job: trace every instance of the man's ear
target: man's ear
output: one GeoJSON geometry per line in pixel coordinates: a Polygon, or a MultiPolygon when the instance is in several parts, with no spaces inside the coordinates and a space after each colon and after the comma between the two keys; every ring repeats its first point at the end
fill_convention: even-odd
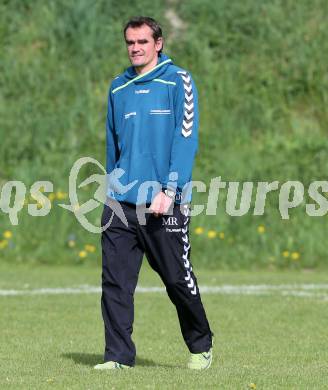
{"type": "Polygon", "coordinates": [[[157,39],[156,44],[156,51],[158,52],[163,49],[164,43],[163,38],[161,37],[157,39]]]}

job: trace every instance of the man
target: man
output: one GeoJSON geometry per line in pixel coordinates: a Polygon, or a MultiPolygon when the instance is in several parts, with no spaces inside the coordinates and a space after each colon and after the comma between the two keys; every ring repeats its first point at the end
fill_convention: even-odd
{"type": "Polygon", "coordinates": [[[96,365],[95,369],[118,369],[134,367],[136,350],[131,338],[134,314],[134,304],[133,297],[144,253],[151,266],[160,276],[166,287],[167,292],[177,311],[183,338],[191,354],[188,367],[192,369],[207,369],[212,362],[212,335],[201,300],[196,279],[192,269],[189,257],[190,252],[189,233],[191,191],[189,185],[198,139],[197,135],[198,119],[197,92],[193,81],[187,72],[173,64],[171,59],[162,53],[163,41],[161,28],[153,18],[137,17],[129,21],[125,27],[124,34],[131,66],[122,74],[114,79],[109,92],[107,122],[107,173],[111,174],[120,168],[125,173],[120,175],[119,186],[109,182],[108,197],[102,216],[102,226],[110,225],[102,232],[103,271],[102,276],[102,311],[105,328],[105,363],[96,365]],[[140,223],[137,210],[143,205],[148,208],[144,223],[140,223]],[[119,202],[119,208],[124,211],[124,219],[115,212],[115,202],[119,202]],[[153,191],[148,191],[149,186],[143,186],[150,182],[159,184],[153,187],[153,191]]]}

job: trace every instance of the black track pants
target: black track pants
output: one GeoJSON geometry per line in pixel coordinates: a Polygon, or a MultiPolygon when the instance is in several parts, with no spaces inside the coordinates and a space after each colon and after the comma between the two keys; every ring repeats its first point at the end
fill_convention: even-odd
{"type": "Polygon", "coordinates": [[[146,214],[146,224],[142,225],[138,222],[136,206],[125,203],[120,203],[129,225],[125,226],[121,219],[114,213],[110,206],[105,205],[102,217],[102,226],[106,225],[112,217],[110,225],[101,235],[103,268],[102,273],[102,312],[105,328],[105,361],[113,360],[126,365],[134,366],[136,352],[134,343],[131,338],[134,318],[134,294],[143,257],[145,253],[150,265],[160,276],[165,285],[169,297],[176,307],[182,334],[189,351],[193,353],[198,353],[208,351],[212,344],[212,335],[201,300],[196,279],[189,259],[190,251],[189,233],[190,211],[190,205],[175,205],[171,215],[156,217],[152,214],[146,214]]]}

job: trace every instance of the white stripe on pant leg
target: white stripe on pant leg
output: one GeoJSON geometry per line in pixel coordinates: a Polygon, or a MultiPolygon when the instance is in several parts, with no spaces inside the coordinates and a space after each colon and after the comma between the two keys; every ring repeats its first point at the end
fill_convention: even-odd
{"type": "Polygon", "coordinates": [[[182,241],[188,244],[183,246],[184,250],[184,252],[182,255],[182,259],[184,260],[183,264],[185,268],[187,273],[185,277],[186,282],[190,282],[186,284],[191,294],[196,296],[197,292],[197,288],[193,279],[191,275],[192,269],[189,258],[189,251],[191,247],[190,242],[189,244],[188,230],[188,226],[187,224],[189,220],[189,214],[190,210],[188,206],[189,205],[185,205],[183,211],[184,217],[185,215],[184,225],[186,225],[186,227],[182,229],[183,234],[184,233],[182,237],[182,241]]]}

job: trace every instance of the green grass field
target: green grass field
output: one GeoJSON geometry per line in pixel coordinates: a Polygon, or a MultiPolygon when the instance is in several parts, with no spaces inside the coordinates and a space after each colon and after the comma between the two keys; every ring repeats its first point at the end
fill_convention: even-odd
{"type": "MultiPolygon", "coordinates": [[[[19,225],[13,227],[6,213],[0,210],[0,389],[198,389],[328,389],[328,359],[327,217],[310,217],[305,213],[309,184],[315,180],[326,181],[328,166],[327,124],[328,120],[327,31],[328,2],[324,0],[248,0],[232,2],[227,0],[140,0],[134,3],[126,0],[59,0],[55,2],[10,0],[0,2],[0,39],[3,54],[0,63],[0,191],[8,181],[21,180],[28,187],[24,207],[19,214],[19,225]],[[214,364],[208,372],[198,373],[187,371],[188,352],[182,340],[174,307],[163,292],[137,292],[134,337],[138,352],[136,369],[125,372],[96,372],[91,368],[103,358],[103,327],[100,309],[100,276],[99,237],[82,229],[72,214],[59,207],[59,203],[68,203],[68,177],[74,161],[87,155],[105,164],[105,123],[107,94],[111,80],[128,65],[122,31],[124,21],[144,12],[162,22],[166,38],[165,51],[177,64],[191,72],[198,87],[200,108],[199,150],[192,179],[205,181],[208,189],[211,178],[221,176],[223,181],[279,181],[279,185],[289,180],[301,181],[306,189],[303,203],[292,212],[290,220],[282,220],[278,208],[279,192],[269,194],[264,216],[253,216],[254,196],[249,214],[238,218],[228,216],[225,205],[227,191],[222,189],[216,216],[199,215],[193,218],[190,228],[194,262],[200,285],[209,287],[203,299],[215,337],[214,364]],[[51,213],[47,217],[33,218],[27,213],[27,203],[35,203],[28,189],[36,180],[50,180],[54,185],[51,213]]],[[[139,285],[143,287],[161,286],[159,279],[144,265],[139,285]]],[[[80,203],[92,199],[97,188],[92,183],[79,192],[80,203]]],[[[102,208],[87,215],[89,221],[99,226],[102,208]]],[[[97,171],[89,165],[81,173],[80,182],[97,171]]],[[[194,204],[206,202],[208,192],[195,194],[194,204]]]]}
{"type": "MultiPolygon", "coordinates": [[[[327,365],[328,357],[327,341],[328,293],[325,273],[299,271],[269,272],[227,272],[196,270],[200,286],[230,286],[230,292],[204,293],[203,299],[215,338],[214,362],[210,370],[203,372],[191,372],[185,368],[188,357],[188,352],[182,340],[174,308],[164,292],[136,292],[136,305],[134,338],[137,348],[137,365],[133,371],[95,372],[91,367],[102,360],[103,344],[103,331],[99,299],[99,293],[67,294],[40,293],[40,288],[76,288],[83,285],[99,287],[100,271],[93,267],[13,266],[3,263],[0,267],[0,339],[1,351],[0,388],[49,389],[237,389],[316,389],[326,389],[328,381],[327,365]],[[7,296],[9,289],[22,295],[7,296]],[[254,285],[263,285],[254,295],[254,285]]],[[[158,277],[144,264],[138,286],[144,287],[161,286],[158,277]]]]}

